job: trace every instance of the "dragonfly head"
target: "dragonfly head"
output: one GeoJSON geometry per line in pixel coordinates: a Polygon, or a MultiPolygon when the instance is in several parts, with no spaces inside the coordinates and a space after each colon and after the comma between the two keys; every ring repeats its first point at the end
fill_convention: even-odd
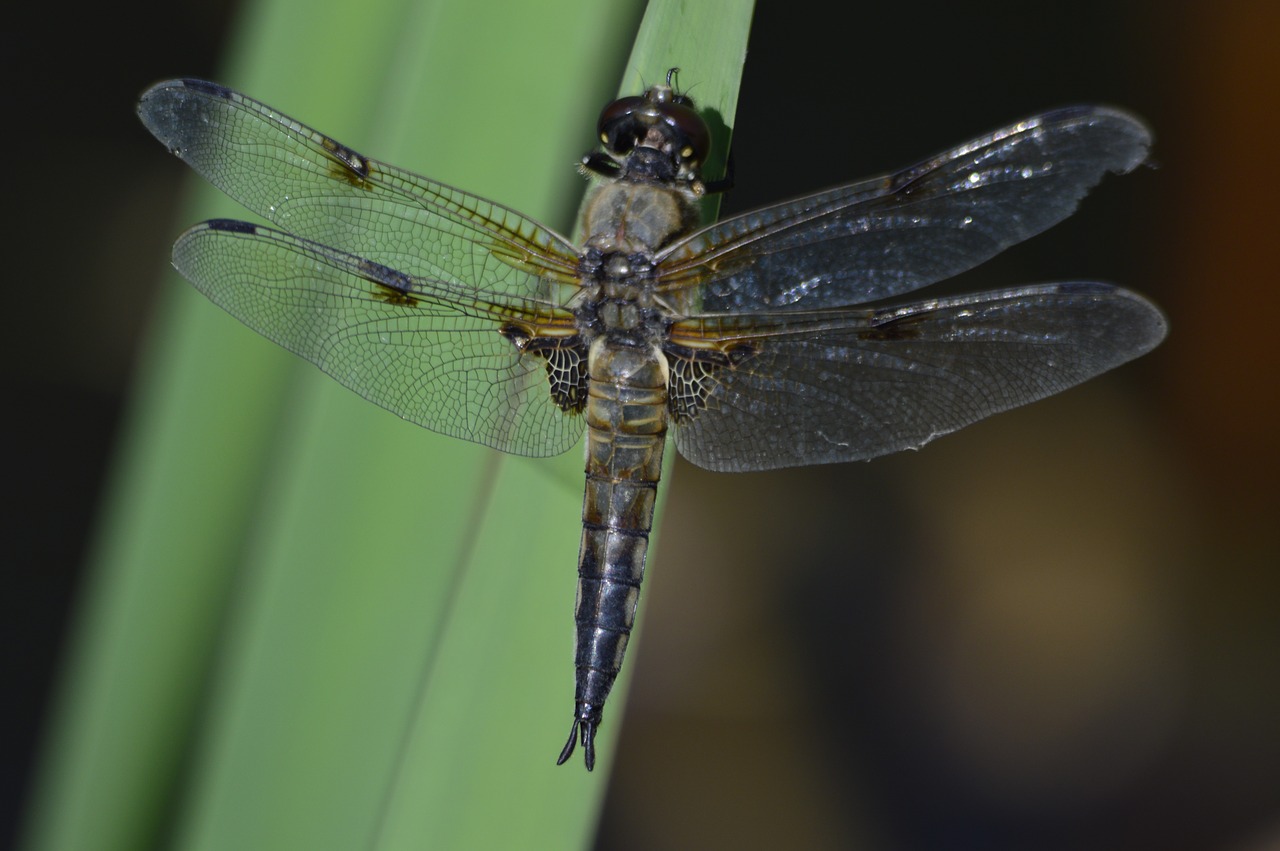
{"type": "Polygon", "coordinates": [[[642,163],[640,178],[694,182],[710,148],[711,136],[708,125],[695,109],[692,99],[673,88],[672,81],[676,69],[672,69],[665,84],[656,84],[648,88],[643,95],[624,97],[611,102],[602,110],[598,123],[599,138],[607,154],[620,164],[622,172],[630,174],[637,169],[633,167],[642,163]]]}

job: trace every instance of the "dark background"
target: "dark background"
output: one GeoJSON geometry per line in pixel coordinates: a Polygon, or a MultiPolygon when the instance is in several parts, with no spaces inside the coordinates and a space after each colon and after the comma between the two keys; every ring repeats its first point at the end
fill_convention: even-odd
{"type": "MultiPolygon", "coordinates": [[[[633,685],[598,847],[1253,849],[1280,845],[1280,631],[1275,524],[1276,440],[1275,262],[1280,14],[1269,3],[869,4],[763,0],[758,6],[735,127],[737,186],[725,205],[728,213],[898,167],[1039,110],[1077,101],[1119,103],[1155,128],[1154,168],[1105,181],[1073,219],[946,287],[959,291],[1068,278],[1116,281],[1153,297],[1170,316],[1171,337],[1157,352],[1094,383],[909,453],[873,463],[726,477],[680,465],[674,474],[646,601],[633,685]]],[[[159,227],[178,197],[170,166],[134,118],[133,101],[145,85],[168,75],[216,76],[219,44],[234,8],[211,4],[90,7],[73,28],[27,4],[5,29],[9,266],[2,359],[7,482],[4,634],[3,836],[12,835],[74,604],[82,557],[171,233],[159,227]]]]}

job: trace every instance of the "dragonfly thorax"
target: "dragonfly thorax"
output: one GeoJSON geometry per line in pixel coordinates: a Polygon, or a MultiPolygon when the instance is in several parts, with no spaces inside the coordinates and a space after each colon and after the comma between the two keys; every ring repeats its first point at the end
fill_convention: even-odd
{"type": "Polygon", "coordinates": [[[649,252],[628,253],[620,251],[602,252],[589,246],[581,255],[579,267],[581,286],[572,304],[578,329],[585,339],[612,333],[625,345],[641,345],[660,340],[664,336],[672,318],[656,298],[654,288],[654,266],[649,252]]]}
{"type": "Polygon", "coordinates": [[[584,207],[582,232],[586,234],[585,248],[597,250],[603,254],[618,253],[629,255],[654,253],[662,247],[692,230],[698,223],[697,195],[690,188],[677,185],[640,184],[619,180],[596,187],[584,207]]]}

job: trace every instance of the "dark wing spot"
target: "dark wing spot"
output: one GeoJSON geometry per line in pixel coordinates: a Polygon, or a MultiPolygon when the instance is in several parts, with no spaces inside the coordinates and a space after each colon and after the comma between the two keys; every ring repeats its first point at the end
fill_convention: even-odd
{"type": "Polygon", "coordinates": [[[334,176],[356,185],[360,185],[367,181],[371,174],[371,167],[368,159],[354,150],[328,137],[322,137],[322,143],[325,149],[340,166],[340,170],[334,171],[334,176]]]}
{"type": "Polygon", "coordinates": [[[563,340],[558,342],[562,343],[544,351],[551,396],[556,405],[566,412],[580,412],[584,410],[587,398],[587,362],[588,350],[586,346],[580,343],[565,345],[563,340]]]}
{"type": "Polygon", "coordinates": [[[229,89],[215,83],[193,78],[183,78],[181,81],[184,87],[195,90],[200,93],[225,100],[231,100],[234,93],[229,89]]]}
{"type": "Polygon", "coordinates": [[[238,220],[226,219],[213,219],[204,223],[207,228],[211,230],[243,234],[247,235],[256,233],[258,229],[254,224],[238,220]]]}
{"type": "Polygon", "coordinates": [[[499,334],[511,342],[520,352],[524,352],[530,340],[530,335],[528,331],[520,326],[509,323],[499,327],[499,334]]]}
{"type": "Polygon", "coordinates": [[[357,268],[358,275],[376,285],[372,293],[375,299],[389,304],[413,306],[419,304],[419,299],[414,296],[415,287],[411,277],[404,273],[382,264],[367,260],[361,260],[357,268]]]}
{"type": "Polygon", "coordinates": [[[1116,292],[1117,288],[1113,285],[1096,282],[1067,282],[1057,285],[1057,291],[1064,294],[1087,295],[1107,295],[1116,292]]]}
{"type": "Polygon", "coordinates": [[[537,355],[544,358],[549,384],[550,395],[554,403],[566,413],[580,413],[585,407],[587,396],[587,368],[588,346],[579,335],[564,337],[533,337],[529,330],[513,323],[509,323],[499,328],[499,333],[510,341],[523,354],[537,355]]]}
{"type": "Polygon", "coordinates": [[[699,349],[668,343],[663,347],[669,366],[668,409],[676,425],[690,421],[707,407],[707,402],[718,383],[718,376],[726,369],[732,369],[749,358],[756,351],[750,344],[739,344],[725,351],[714,349],[699,349]]]}
{"type": "Polygon", "coordinates": [[[887,315],[873,317],[869,327],[859,334],[863,339],[878,341],[901,341],[917,339],[919,335],[918,323],[929,316],[929,312],[908,314],[900,316],[887,315]]]}

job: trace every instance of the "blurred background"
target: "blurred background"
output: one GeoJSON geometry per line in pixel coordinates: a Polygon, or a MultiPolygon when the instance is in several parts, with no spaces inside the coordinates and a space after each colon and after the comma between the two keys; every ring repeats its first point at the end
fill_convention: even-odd
{"type": "MultiPolygon", "coordinates": [[[[1275,526],[1277,351],[1266,324],[1276,313],[1275,265],[1280,9],[1268,2],[1014,4],[865,4],[764,0],[758,4],[734,133],[737,182],[725,214],[902,166],[1036,111],[1077,101],[1119,104],[1146,118],[1156,133],[1152,167],[1105,181],[1066,223],[945,286],[951,292],[1055,280],[1110,280],[1151,296],[1169,315],[1170,337],[1155,353],[1064,395],[995,418],[913,452],[867,463],[730,477],[676,465],[643,604],[642,636],[629,661],[634,678],[596,846],[606,849],[700,847],[1079,849],[1258,849],[1280,847],[1280,577],[1275,526]]],[[[69,625],[88,535],[170,242],[179,189],[171,163],[137,122],[132,104],[145,85],[171,74],[216,77],[220,44],[236,5],[138,3],[127,9],[96,6],[74,32],[30,3],[12,12],[0,55],[9,67],[9,290],[3,367],[7,480],[5,632],[4,835],[12,835],[69,625]]]]}

